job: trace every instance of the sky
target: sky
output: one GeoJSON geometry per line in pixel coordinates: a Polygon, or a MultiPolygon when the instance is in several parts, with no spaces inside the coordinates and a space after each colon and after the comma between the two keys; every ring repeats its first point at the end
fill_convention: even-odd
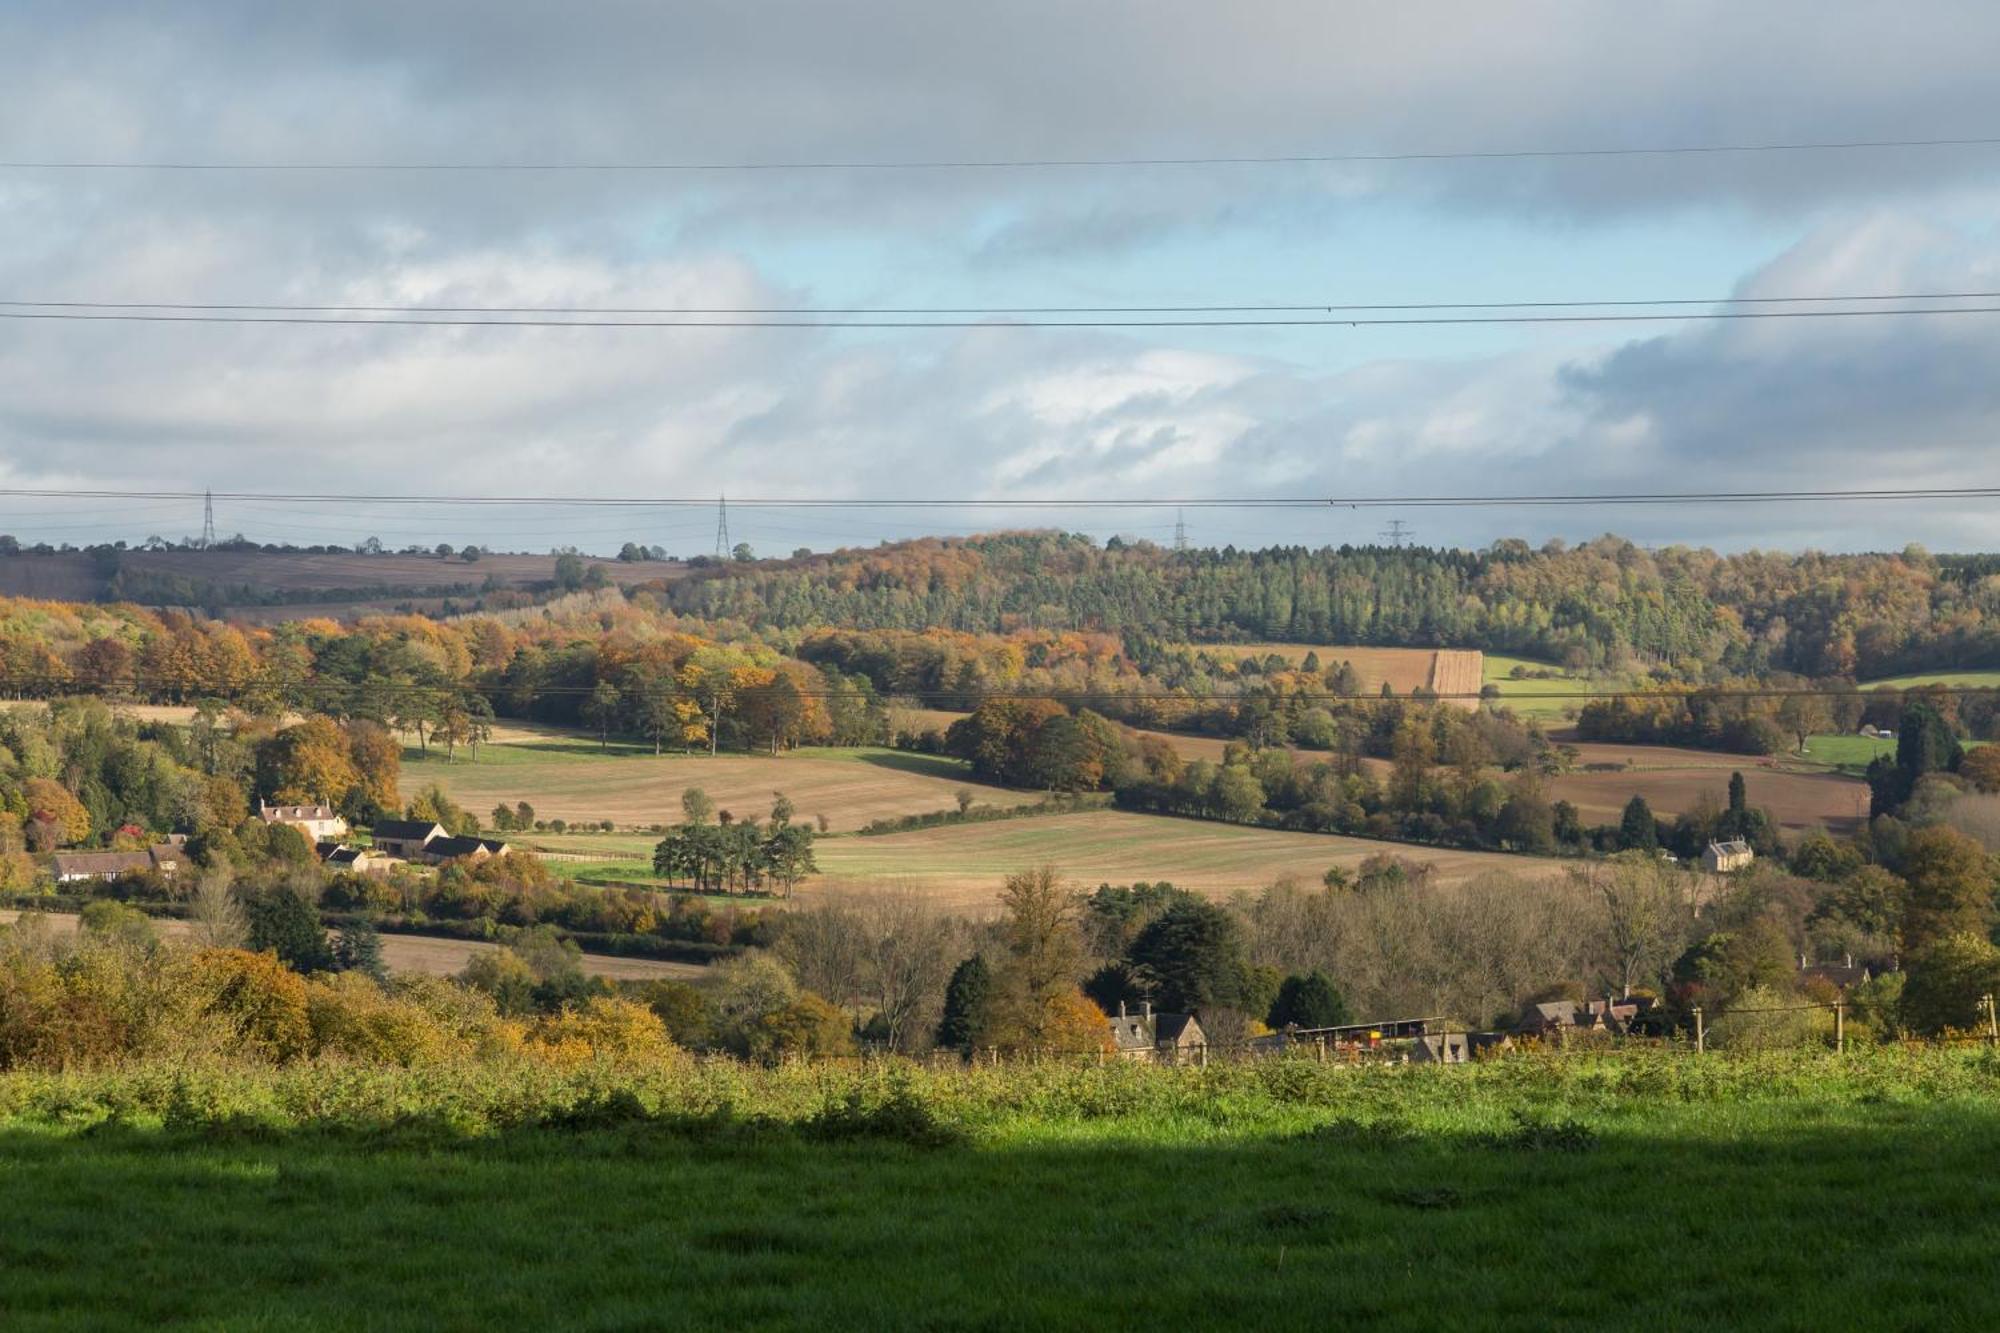
{"type": "MultiPolygon", "coordinates": [[[[63,170],[26,163],[775,164],[1424,154],[2000,137],[2000,7],[1938,0],[1919,24],[1881,4],[1321,3],[744,3],[665,6],[640,0],[345,0],[337,5],[16,0],[0,9],[0,301],[459,306],[826,307],[1484,303],[2000,291],[2000,145],[1750,153],[1325,163],[722,171],[63,170]]],[[[1256,328],[1039,328],[1002,314],[928,330],[347,327],[0,319],[0,488],[422,496],[730,497],[730,537],[767,554],[1023,525],[1171,541],[1174,507],[1037,509],[1017,502],[2000,486],[2000,314],[1724,322],[1256,328]],[[757,499],[953,501],[936,507],[760,508],[757,499]]],[[[1188,537],[1200,545],[1372,542],[1395,519],[1428,545],[1620,535],[1729,549],[2000,548],[1994,502],[1950,499],[1884,503],[1189,511],[1188,537]]],[[[713,508],[467,507],[219,499],[217,528],[263,541],[615,548],[625,539],[700,554],[716,539],[713,508]]],[[[199,500],[0,497],[0,531],[60,544],[197,533],[199,500]]]]}

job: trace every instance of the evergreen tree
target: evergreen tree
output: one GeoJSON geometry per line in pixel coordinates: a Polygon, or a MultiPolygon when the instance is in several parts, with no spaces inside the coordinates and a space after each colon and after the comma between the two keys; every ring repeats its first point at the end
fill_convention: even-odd
{"type": "Polygon", "coordinates": [[[1306,973],[1287,976],[1270,1008],[1266,1023],[1274,1029],[1295,1025],[1301,1028],[1312,1029],[1343,1026],[1353,1020],[1345,998],[1325,972],[1316,969],[1306,973]]]}
{"type": "Polygon", "coordinates": [[[994,981],[992,972],[982,955],[975,954],[961,962],[954,971],[947,985],[942,1018],[936,1036],[937,1045],[951,1049],[970,1050],[983,1023],[992,994],[994,981]]]}
{"type": "Polygon", "coordinates": [[[1962,757],[1962,749],[1950,725],[1931,703],[1919,700],[1905,707],[1898,737],[1897,763],[1904,771],[1911,786],[1924,775],[1933,772],[1955,769],[1962,757]]]}
{"type": "Polygon", "coordinates": [[[1236,1007],[1242,998],[1247,965],[1241,929],[1234,915],[1206,900],[1195,899],[1178,902],[1146,926],[1134,940],[1129,960],[1133,968],[1152,978],[1157,1004],[1170,1011],[1201,1012],[1217,1006],[1236,1007]]]}
{"type": "Polygon", "coordinates": [[[248,896],[243,904],[249,927],[249,948],[257,952],[272,951],[288,968],[301,973],[336,970],[335,960],[316,910],[299,895],[288,888],[279,886],[248,896]]]}
{"type": "Polygon", "coordinates": [[[1728,813],[1732,816],[1741,816],[1747,812],[1747,787],[1741,771],[1736,771],[1731,774],[1728,786],[1728,813]]]}
{"type": "Polygon", "coordinates": [[[378,981],[386,980],[387,970],[383,961],[380,933],[371,921],[363,920],[339,927],[331,947],[335,971],[360,971],[378,981]]]}
{"type": "Polygon", "coordinates": [[[1621,850],[1656,850],[1658,846],[1657,822],[1648,804],[1642,796],[1635,794],[1624,808],[1619,831],[1619,846],[1621,850]]]}

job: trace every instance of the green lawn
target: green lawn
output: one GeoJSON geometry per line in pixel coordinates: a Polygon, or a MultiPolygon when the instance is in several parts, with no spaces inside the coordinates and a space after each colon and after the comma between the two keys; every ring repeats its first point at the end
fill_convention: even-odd
{"type": "Polygon", "coordinates": [[[1822,765],[1844,771],[1859,773],[1878,755],[1894,756],[1897,742],[1854,734],[1827,734],[1810,736],[1806,753],[1801,756],[1789,743],[1778,757],[1788,762],[1822,765]]]}
{"type": "Polygon", "coordinates": [[[671,1095],[646,1087],[469,1096],[454,1078],[345,1073],[315,1115],[350,1115],[350,1129],[244,1112],[197,1075],[154,1078],[171,1126],[87,1078],[0,1123],[8,1224],[0,1229],[0,1323],[13,1333],[76,1329],[979,1328],[1795,1329],[2000,1327],[1999,1083],[1990,1057],[1928,1055],[1897,1070],[1826,1057],[1738,1065],[1725,1059],[1514,1061],[1474,1068],[1361,1071],[1288,1062],[1255,1069],[1018,1069],[914,1076],[916,1094],[895,1100],[883,1077],[823,1067],[770,1076],[718,1068],[671,1095]],[[857,1109],[813,1120],[815,1100],[834,1107],[859,1077],[857,1109]],[[382,1103],[359,1115],[360,1087],[382,1103]]]}

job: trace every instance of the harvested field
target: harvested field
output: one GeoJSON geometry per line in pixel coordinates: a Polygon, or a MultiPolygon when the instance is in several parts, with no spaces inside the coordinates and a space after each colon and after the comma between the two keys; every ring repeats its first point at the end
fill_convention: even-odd
{"type": "Polygon", "coordinates": [[[1030,804],[1040,796],[977,783],[960,761],[872,747],[807,749],[780,755],[656,755],[641,747],[614,745],[605,753],[589,737],[539,728],[510,726],[481,748],[475,761],[464,751],[450,764],[435,750],[427,757],[406,749],[402,787],[408,794],[437,781],[455,801],[483,816],[497,803],[530,802],[540,818],[589,823],[606,819],[623,826],[678,822],[682,791],[700,786],[720,808],[763,818],[777,790],[785,793],[807,821],[824,813],[835,830],[854,830],[872,821],[954,808],[957,789],[970,786],[981,804],[1030,804]]]}
{"type": "Polygon", "coordinates": [[[1434,652],[1428,689],[1465,709],[1476,709],[1479,705],[1478,698],[1483,682],[1483,654],[1477,650],[1441,650],[1434,652]]]}
{"type": "Polygon", "coordinates": [[[1551,780],[1547,791],[1551,798],[1575,803],[1584,824],[1615,823],[1633,795],[1643,796],[1656,815],[1669,817],[1691,811],[1706,795],[1718,806],[1725,805],[1729,772],[1743,771],[1750,805],[1768,809],[1780,827],[1797,830],[1823,826],[1834,831],[1852,830],[1867,818],[1869,789],[1862,781],[1832,773],[1762,769],[1740,762],[1674,768],[1654,767],[1607,773],[1574,773],[1551,780]]]}
{"type": "Polygon", "coordinates": [[[1420,847],[1329,835],[1287,832],[1118,811],[1107,811],[945,827],[883,836],[833,839],[820,844],[815,853],[824,874],[800,887],[801,898],[862,888],[907,887],[959,911],[991,908],[1005,874],[1036,865],[1053,864],[1065,877],[1087,885],[1165,880],[1217,897],[1261,888],[1288,874],[1315,884],[1331,866],[1353,869],[1368,857],[1386,853],[1433,864],[1444,880],[1466,880],[1494,870],[1530,878],[1557,872],[1563,863],[1552,860],[1420,847]]]}
{"type": "MultiPolygon", "coordinates": [[[[450,976],[462,970],[473,956],[499,949],[500,945],[487,942],[385,933],[381,938],[383,961],[392,972],[450,976]]],[[[703,968],[696,964],[585,953],[581,958],[585,974],[616,980],[694,979],[703,975],[703,968]]],[[[40,913],[55,931],[67,934],[76,931],[78,919],[74,914],[40,913]]],[[[191,927],[184,921],[156,917],[154,927],[164,938],[185,935],[191,927]]],[[[10,923],[23,914],[18,911],[0,911],[0,923],[10,923]]]]}

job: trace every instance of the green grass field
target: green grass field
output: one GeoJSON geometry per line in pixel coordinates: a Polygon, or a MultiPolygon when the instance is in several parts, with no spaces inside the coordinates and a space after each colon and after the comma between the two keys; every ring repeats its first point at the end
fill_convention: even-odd
{"type": "Polygon", "coordinates": [[[1961,670],[1899,676],[1868,681],[1860,684],[1859,689],[1866,691],[1885,686],[1902,689],[1910,689],[1930,685],[1941,685],[1986,688],[2000,688],[2000,670],[1961,670]]]}
{"type": "Polygon", "coordinates": [[[762,819],[780,790],[793,800],[802,820],[826,814],[835,829],[855,829],[873,820],[952,809],[958,788],[971,787],[980,803],[1006,805],[1034,802],[1039,796],[978,783],[962,761],[874,747],[802,749],[777,756],[738,753],[654,755],[650,748],[615,742],[601,749],[596,738],[573,732],[507,725],[474,756],[462,747],[453,761],[438,750],[405,749],[402,787],[410,794],[433,782],[483,819],[496,804],[529,801],[540,818],[646,826],[679,821],[681,792],[699,785],[721,808],[762,819]]]}
{"type": "Polygon", "coordinates": [[[1810,736],[1806,753],[1801,755],[1789,745],[1777,756],[1785,763],[1819,765],[1852,773],[1861,773],[1874,758],[1880,755],[1894,756],[1897,742],[1853,734],[1829,734],[1810,736]]]}
{"type": "Polygon", "coordinates": [[[1483,660],[1483,684],[1497,687],[1504,702],[1522,716],[1550,720],[1571,717],[1584,701],[1569,696],[1595,688],[1588,680],[1564,674],[1557,664],[1525,658],[1487,653],[1483,660]],[[1518,666],[1530,671],[1551,671],[1559,673],[1552,679],[1512,679],[1509,673],[1518,666]]]}
{"type": "Polygon", "coordinates": [[[1472,1067],[1354,1069],[1292,1061],[1195,1069],[1017,1067],[961,1073],[707,1067],[667,1078],[599,1073],[470,1083],[456,1072],[295,1069],[217,1078],[192,1070],[0,1078],[0,1158],[10,1223],[0,1230],[0,1322],[12,1333],[131,1327],[242,1329],[545,1328],[1377,1328],[1394,1329],[1991,1328],[1999,1325],[2000,1067],[1987,1053],[1897,1052],[1856,1056],[1525,1058],[1472,1067]]]}

